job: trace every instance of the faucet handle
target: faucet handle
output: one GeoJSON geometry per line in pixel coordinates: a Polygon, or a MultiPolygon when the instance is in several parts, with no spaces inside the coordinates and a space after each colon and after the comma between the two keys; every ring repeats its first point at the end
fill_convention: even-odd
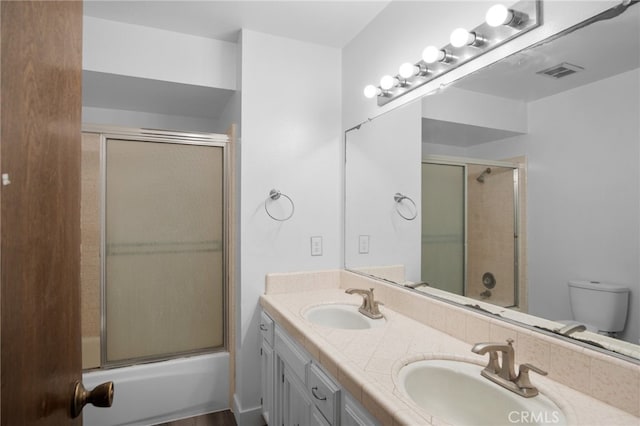
{"type": "Polygon", "coordinates": [[[520,365],[519,371],[519,375],[523,375],[524,374],[528,375],[528,371],[530,370],[535,372],[543,376],[545,376],[549,373],[531,364],[527,363],[520,365]]]}
{"type": "Polygon", "coordinates": [[[379,301],[373,301],[373,303],[371,307],[371,314],[375,316],[381,315],[379,308],[380,305],[384,305],[384,303],[379,301]]]}
{"type": "Polygon", "coordinates": [[[526,363],[520,365],[519,369],[519,373],[517,377],[515,382],[518,387],[524,392],[524,396],[529,397],[534,396],[538,394],[538,389],[534,386],[532,384],[529,377],[529,371],[533,371],[539,374],[544,376],[548,374],[547,372],[531,364],[526,363]]]}

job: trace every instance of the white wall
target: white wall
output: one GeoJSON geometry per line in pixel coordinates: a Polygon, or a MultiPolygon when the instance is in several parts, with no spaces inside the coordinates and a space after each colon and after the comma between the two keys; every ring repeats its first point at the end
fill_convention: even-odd
{"type": "MultiPolygon", "coordinates": [[[[205,90],[209,88],[235,90],[238,70],[237,44],[131,24],[83,16],[83,70],[93,72],[97,75],[118,75],[112,79],[85,79],[84,91],[92,94],[91,102],[83,107],[83,123],[202,132],[225,133],[229,125],[239,117],[239,95],[233,95],[218,118],[211,118],[211,112],[203,110],[203,97],[190,102],[195,87],[201,87],[208,94],[203,96],[220,96],[221,91],[205,90]],[[110,93],[105,84],[122,84],[123,80],[139,89],[138,82],[147,82],[158,90],[167,90],[181,98],[162,110],[158,111],[158,98],[163,102],[166,98],[154,96],[146,100],[145,91],[135,91],[120,87],[110,93]],[[160,113],[170,109],[170,114],[160,113]],[[105,97],[105,102],[101,103],[101,97],[105,97]]],[[[208,106],[222,103],[216,99],[208,99],[208,106]]]]}
{"type": "Polygon", "coordinates": [[[351,269],[376,266],[405,265],[406,280],[420,281],[421,190],[420,177],[421,102],[415,102],[362,125],[359,130],[351,130],[346,136],[346,197],[348,208],[345,215],[345,264],[351,269]],[[415,201],[415,207],[405,200],[399,207],[405,216],[416,214],[416,219],[409,221],[404,219],[397,213],[394,195],[398,191],[415,201]],[[359,235],[369,235],[369,253],[359,253],[359,235]]]}
{"type": "Polygon", "coordinates": [[[212,39],[85,16],[83,22],[83,70],[94,71],[202,86],[236,90],[236,44],[212,39]]]}
{"type": "Polygon", "coordinates": [[[630,312],[624,337],[637,344],[640,334],[640,273],[639,269],[640,209],[638,194],[640,190],[639,154],[640,72],[638,69],[531,103],[529,107],[530,132],[527,137],[528,179],[528,232],[529,306],[531,313],[553,319],[566,318],[569,307],[567,280],[583,279],[624,284],[632,288],[630,312]]]}
{"type": "Polygon", "coordinates": [[[225,133],[228,125],[226,120],[221,123],[222,120],[210,118],[181,116],[117,109],[90,107],[84,106],[82,109],[82,122],[87,123],[140,128],[163,129],[181,131],[220,133],[225,133]]]}
{"type": "MultiPolygon", "coordinates": [[[[258,419],[260,391],[259,382],[260,372],[258,318],[259,309],[258,298],[264,293],[265,273],[336,268],[341,267],[341,195],[340,186],[341,166],[340,71],[341,67],[340,50],[250,31],[242,31],[242,79],[241,84],[242,106],[241,177],[241,271],[235,406],[239,424],[250,424],[258,419]],[[273,187],[292,197],[296,209],[293,217],[285,222],[278,222],[268,217],[264,209],[264,202],[273,187]],[[310,256],[310,236],[323,236],[323,256],[310,256]]],[[[286,200],[281,199],[278,204],[288,208],[286,200]]],[[[273,213],[279,213],[275,204],[273,213]]]]}
{"type": "Polygon", "coordinates": [[[527,133],[527,114],[526,103],[477,92],[450,87],[434,96],[428,96],[422,99],[422,116],[426,118],[483,127],[522,133],[527,133]]]}

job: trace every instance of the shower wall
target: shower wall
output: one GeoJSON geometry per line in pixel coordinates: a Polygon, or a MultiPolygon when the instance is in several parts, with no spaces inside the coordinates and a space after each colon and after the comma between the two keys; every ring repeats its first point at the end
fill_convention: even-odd
{"type": "Polygon", "coordinates": [[[80,266],[81,282],[81,321],[83,369],[100,367],[100,225],[100,202],[99,198],[100,160],[99,144],[101,135],[93,133],[82,133],[81,183],[81,262],[80,266]]]}
{"type": "Polygon", "coordinates": [[[467,221],[467,296],[477,299],[483,299],[502,306],[513,306],[515,297],[514,275],[515,271],[514,262],[514,228],[515,224],[514,211],[514,180],[512,168],[490,166],[490,173],[486,173],[487,166],[471,164],[468,166],[467,189],[468,214],[467,221]],[[495,279],[495,287],[488,289],[483,284],[483,276],[489,272],[495,279]],[[484,172],[484,183],[477,179],[484,172]]]}

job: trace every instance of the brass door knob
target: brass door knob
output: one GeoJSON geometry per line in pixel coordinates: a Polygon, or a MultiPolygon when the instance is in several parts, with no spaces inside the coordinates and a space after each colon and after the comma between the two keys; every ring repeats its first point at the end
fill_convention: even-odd
{"type": "Polygon", "coordinates": [[[89,403],[98,407],[111,407],[114,395],[114,385],[112,381],[103,383],[97,386],[92,391],[87,391],[83,384],[79,381],[75,384],[71,410],[72,419],[79,416],[84,406],[89,403]]]}

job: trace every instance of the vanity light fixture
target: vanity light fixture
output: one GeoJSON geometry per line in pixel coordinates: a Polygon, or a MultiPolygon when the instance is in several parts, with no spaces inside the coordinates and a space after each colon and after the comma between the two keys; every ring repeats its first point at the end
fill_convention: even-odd
{"type": "Polygon", "coordinates": [[[364,89],[364,96],[367,98],[371,99],[382,94],[382,90],[380,88],[373,85],[367,85],[364,89]]]}
{"type": "Polygon", "coordinates": [[[497,27],[504,25],[515,27],[520,26],[530,18],[525,13],[514,11],[501,4],[496,4],[489,9],[485,17],[485,20],[488,25],[492,27],[497,27]]]}
{"type": "Polygon", "coordinates": [[[399,76],[403,78],[403,79],[407,79],[418,76],[426,76],[429,71],[425,65],[418,63],[419,64],[414,64],[407,62],[401,65],[398,72],[399,76]]]}
{"type": "Polygon", "coordinates": [[[478,47],[484,44],[485,39],[480,36],[474,31],[470,32],[463,28],[457,28],[451,33],[450,38],[450,42],[453,47],[459,48],[465,46],[473,46],[478,47]]]}
{"type": "Polygon", "coordinates": [[[438,49],[437,47],[431,45],[425,48],[422,53],[422,59],[426,64],[430,64],[438,62],[451,62],[453,58],[449,53],[442,49],[438,49]]]}
{"type": "Polygon", "coordinates": [[[407,62],[402,64],[396,76],[386,75],[380,81],[379,86],[370,85],[364,88],[365,98],[377,98],[377,104],[381,106],[435,79],[497,47],[541,25],[541,0],[522,0],[509,7],[499,4],[493,6],[487,11],[484,22],[470,30],[459,28],[452,32],[449,44],[441,48],[434,46],[428,46],[423,50],[421,60],[416,63],[407,62]]]}
{"type": "Polygon", "coordinates": [[[387,91],[401,84],[400,83],[399,78],[388,75],[386,75],[381,78],[380,83],[380,87],[383,91],[387,91]]]}

